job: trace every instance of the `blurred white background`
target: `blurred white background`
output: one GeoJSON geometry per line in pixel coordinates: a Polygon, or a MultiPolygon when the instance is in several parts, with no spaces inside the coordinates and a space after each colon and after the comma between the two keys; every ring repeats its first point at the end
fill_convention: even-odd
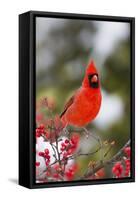
{"type": "MultiPolygon", "coordinates": [[[[138,183],[118,184],[76,187],[44,189],[34,190],[29,190],[17,185],[18,169],[18,14],[22,13],[29,10],[36,10],[79,13],[107,15],[132,16],[138,17],[137,8],[137,1],[118,1],[104,0],[102,1],[98,0],[94,2],[90,0],[86,0],[81,2],[72,0],[68,1],[58,0],[60,1],[35,1],[29,0],[20,1],[14,0],[10,1],[6,0],[1,2],[0,15],[0,56],[1,54],[0,63],[0,89],[1,93],[0,104],[0,116],[1,128],[0,133],[1,137],[0,148],[0,191],[1,199],[8,199],[12,198],[17,199],[42,199],[40,198],[55,199],[82,199],[86,198],[93,199],[110,199],[115,200],[118,198],[128,200],[137,194],[138,183]]],[[[136,173],[138,169],[137,163],[138,159],[137,158],[138,146],[136,143],[136,173]]],[[[138,32],[138,24],[136,24],[136,36],[138,32]]],[[[138,88],[138,81],[136,78],[136,88],[138,88]]],[[[136,105],[136,114],[138,110],[136,105]]]]}

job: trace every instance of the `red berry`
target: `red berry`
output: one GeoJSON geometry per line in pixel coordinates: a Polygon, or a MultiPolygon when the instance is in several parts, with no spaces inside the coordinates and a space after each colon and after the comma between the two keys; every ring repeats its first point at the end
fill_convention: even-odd
{"type": "Polygon", "coordinates": [[[45,155],[46,159],[50,160],[50,156],[49,155],[45,155]]]}
{"type": "Polygon", "coordinates": [[[131,148],[130,147],[126,147],[124,150],[124,152],[129,158],[131,154],[131,148]]]}
{"type": "Polygon", "coordinates": [[[65,148],[66,146],[66,144],[65,143],[61,143],[62,148],[65,148]]]}
{"type": "Polygon", "coordinates": [[[57,179],[58,177],[59,179],[59,174],[54,174],[53,177],[57,179]]]}
{"type": "Polygon", "coordinates": [[[41,131],[40,133],[39,129],[36,129],[36,137],[40,137],[41,135],[41,131]]]}
{"type": "Polygon", "coordinates": [[[71,148],[75,149],[77,147],[76,144],[72,144],[74,145],[71,145],[71,148]]]}
{"type": "Polygon", "coordinates": [[[39,127],[40,129],[44,129],[44,125],[42,123],[39,127]]]}
{"type": "Polygon", "coordinates": [[[63,147],[61,147],[60,150],[63,151],[66,149],[63,147]]]}
{"type": "Polygon", "coordinates": [[[38,133],[36,133],[36,137],[40,137],[40,134],[38,133]]]}
{"type": "Polygon", "coordinates": [[[48,155],[49,153],[49,149],[45,149],[45,154],[48,155]]]}
{"type": "Polygon", "coordinates": [[[76,144],[76,142],[74,138],[72,136],[71,140],[72,144],[76,144]]]}
{"type": "Polygon", "coordinates": [[[119,162],[115,163],[115,164],[112,169],[112,173],[117,177],[121,177],[123,171],[123,167],[121,163],[119,162]]]}
{"type": "Polygon", "coordinates": [[[46,161],[46,166],[50,165],[49,164],[49,160],[46,161]]]}
{"type": "Polygon", "coordinates": [[[112,169],[112,173],[115,174],[116,171],[116,167],[113,167],[112,169]]]}
{"type": "Polygon", "coordinates": [[[66,144],[69,144],[69,140],[67,138],[65,141],[66,144]]]}
{"type": "Polygon", "coordinates": [[[39,152],[39,154],[38,155],[42,157],[46,156],[45,155],[44,152],[39,152]]]}
{"type": "Polygon", "coordinates": [[[130,170],[130,160],[129,159],[125,159],[125,175],[126,177],[129,176],[130,170]]]}
{"type": "Polygon", "coordinates": [[[68,153],[66,152],[65,153],[64,151],[63,156],[65,159],[68,155],[68,153]]]}
{"type": "Polygon", "coordinates": [[[36,129],[36,137],[40,137],[42,133],[43,135],[45,131],[44,130],[44,125],[42,124],[37,128],[36,129]]]}
{"type": "Polygon", "coordinates": [[[68,155],[72,154],[72,149],[70,149],[67,151],[68,155]]]}
{"type": "Polygon", "coordinates": [[[36,167],[40,166],[40,162],[37,162],[35,163],[36,167]]]}
{"type": "Polygon", "coordinates": [[[72,134],[71,140],[72,144],[78,144],[79,140],[79,135],[78,134],[74,134],[73,136],[72,134]]]}
{"type": "Polygon", "coordinates": [[[46,173],[46,176],[50,176],[50,172],[48,170],[46,173]]]}

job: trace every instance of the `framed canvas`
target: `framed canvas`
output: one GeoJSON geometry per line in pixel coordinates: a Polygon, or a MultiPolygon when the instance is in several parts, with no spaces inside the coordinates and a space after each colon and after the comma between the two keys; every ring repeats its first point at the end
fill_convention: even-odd
{"type": "Polygon", "coordinates": [[[19,184],[26,187],[33,188],[84,185],[93,184],[114,183],[133,182],[135,178],[135,78],[135,19],[131,17],[103,16],[95,15],[73,14],[31,11],[19,15],[19,184]]]}

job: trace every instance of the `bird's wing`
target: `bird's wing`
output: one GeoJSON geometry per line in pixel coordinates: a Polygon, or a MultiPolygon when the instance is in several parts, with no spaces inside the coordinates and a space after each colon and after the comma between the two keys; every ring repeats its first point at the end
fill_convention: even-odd
{"type": "Polygon", "coordinates": [[[64,107],[64,109],[62,113],[60,114],[60,118],[64,115],[68,108],[73,104],[75,97],[75,95],[73,95],[67,102],[64,107]]]}

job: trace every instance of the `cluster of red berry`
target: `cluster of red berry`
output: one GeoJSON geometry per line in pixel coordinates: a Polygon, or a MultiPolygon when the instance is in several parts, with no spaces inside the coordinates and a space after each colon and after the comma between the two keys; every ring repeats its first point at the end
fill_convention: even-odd
{"type": "Polygon", "coordinates": [[[126,153],[127,158],[125,160],[125,176],[129,176],[130,172],[130,160],[131,152],[131,148],[130,147],[126,147],[124,150],[125,155],[126,153]]]}
{"type": "Polygon", "coordinates": [[[131,148],[130,147],[126,147],[124,150],[124,152],[128,158],[130,158],[131,152],[131,148]]]}
{"type": "MultiPolygon", "coordinates": [[[[39,152],[38,154],[39,156],[44,158],[45,159],[45,163],[47,168],[46,169],[46,174],[45,174],[48,179],[50,178],[58,180],[60,180],[62,176],[66,180],[73,180],[74,177],[77,170],[76,164],[73,164],[73,165],[69,167],[67,166],[68,160],[68,159],[76,150],[78,146],[79,142],[79,135],[75,133],[71,136],[71,138],[70,139],[66,139],[62,141],[60,151],[60,165],[57,161],[57,163],[53,165],[49,165],[51,157],[50,157],[49,153],[49,149],[46,148],[43,152],[39,152]],[[65,167],[66,165],[66,169],[65,167]]],[[[36,162],[36,167],[40,166],[40,162],[36,162]]],[[[39,130],[42,130],[40,127],[39,128],[39,130]]]]}
{"type": "Polygon", "coordinates": [[[39,152],[39,154],[37,154],[45,159],[45,163],[47,167],[48,166],[50,162],[50,158],[49,151],[48,149],[45,149],[44,152],[39,152]]]}
{"type": "Polygon", "coordinates": [[[65,127],[65,124],[63,124],[59,116],[57,114],[54,119],[49,119],[45,120],[45,126],[44,124],[40,124],[36,129],[36,136],[38,139],[41,135],[45,140],[52,142],[52,143],[55,142],[56,138],[60,136],[64,127],[65,127]]]}
{"type": "Polygon", "coordinates": [[[73,165],[67,169],[66,173],[65,171],[65,176],[68,181],[70,181],[74,179],[75,174],[78,169],[78,166],[75,164],[73,165]]]}
{"type": "Polygon", "coordinates": [[[130,159],[125,159],[125,173],[124,174],[126,177],[129,176],[130,172],[130,159]]]}
{"type": "Polygon", "coordinates": [[[46,178],[50,178],[48,177],[58,180],[62,180],[63,176],[64,178],[64,180],[68,180],[69,181],[73,180],[76,172],[78,168],[79,167],[75,164],[71,165],[69,168],[65,169],[64,169],[63,165],[62,167],[58,164],[56,164],[52,167],[48,167],[46,171],[46,178]]]}
{"type": "Polygon", "coordinates": [[[112,169],[112,173],[117,177],[115,178],[120,178],[122,176],[123,170],[123,164],[122,166],[121,162],[116,162],[113,167],[112,169]]]}
{"type": "Polygon", "coordinates": [[[61,143],[61,148],[60,148],[63,158],[63,160],[68,158],[68,156],[69,156],[73,153],[74,153],[78,146],[79,142],[79,135],[77,134],[73,134],[69,141],[67,138],[65,141],[61,143]]]}
{"type": "Polygon", "coordinates": [[[45,135],[45,129],[43,124],[42,124],[37,128],[36,129],[36,137],[39,137],[43,135],[44,133],[45,135]]]}
{"type": "MultiPolygon", "coordinates": [[[[75,165],[73,165],[69,167],[67,164],[68,164],[68,160],[76,150],[78,146],[80,137],[79,136],[77,133],[73,133],[70,138],[66,139],[62,139],[60,150],[60,152],[56,143],[55,146],[57,147],[52,146],[54,145],[53,143],[56,142],[60,145],[59,140],[58,140],[64,127],[64,125],[61,121],[60,117],[59,116],[55,116],[54,119],[47,119],[45,122],[45,123],[40,124],[36,129],[36,138],[44,137],[44,141],[50,142],[48,143],[56,150],[53,152],[56,159],[55,162],[54,166],[53,163],[50,163],[51,159],[50,152],[49,154],[49,150],[47,147],[44,151],[40,151],[38,154],[38,156],[43,157],[45,162],[46,168],[46,173],[45,171],[46,179],[51,179],[62,180],[64,176],[65,181],[66,180],[72,180],[75,174],[76,170],[75,165]]],[[[36,162],[36,165],[37,169],[40,165],[40,162],[36,162]]]]}
{"type": "Polygon", "coordinates": [[[130,174],[130,161],[131,149],[130,147],[126,147],[124,150],[125,156],[120,162],[116,162],[113,167],[112,169],[112,173],[114,174],[116,178],[120,178],[124,176],[124,177],[128,177],[130,174]]]}

